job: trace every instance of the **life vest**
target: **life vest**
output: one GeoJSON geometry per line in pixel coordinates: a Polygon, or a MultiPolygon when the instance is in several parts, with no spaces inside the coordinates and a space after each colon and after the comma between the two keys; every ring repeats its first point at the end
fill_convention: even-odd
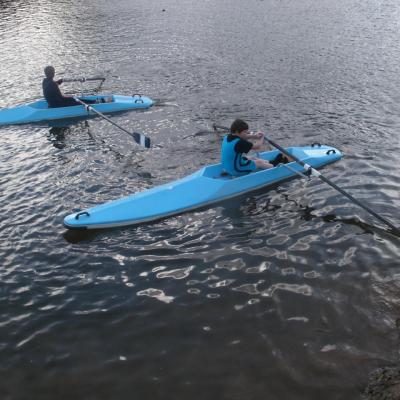
{"type": "MultiPolygon", "coordinates": [[[[240,175],[244,173],[248,173],[254,171],[256,168],[254,161],[248,159],[238,150],[236,145],[242,140],[245,140],[234,135],[231,134],[224,136],[221,149],[221,163],[224,171],[232,175],[240,175]]],[[[252,148],[249,146],[249,150],[252,148]]],[[[248,143],[250,142],[244,141],[248,143]]]]}

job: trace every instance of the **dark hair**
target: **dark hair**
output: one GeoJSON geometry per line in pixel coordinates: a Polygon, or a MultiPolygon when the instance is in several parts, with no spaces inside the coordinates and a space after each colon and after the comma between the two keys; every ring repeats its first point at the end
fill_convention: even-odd
{"type": "Polygon", "coordinates": [[[244,121],[240,119],[236,119],[232,124],[230,128],[230,132],[233,133],[240,133],[245,130],[249,129],[249,128],[248,124],[244,121]]]}
{"type": "Polygon", "coordinates": [[[47,78],[53,78],[55,74],[55,68],[52,66],[46,66],[44,69],[44,73],[47,78]]]}

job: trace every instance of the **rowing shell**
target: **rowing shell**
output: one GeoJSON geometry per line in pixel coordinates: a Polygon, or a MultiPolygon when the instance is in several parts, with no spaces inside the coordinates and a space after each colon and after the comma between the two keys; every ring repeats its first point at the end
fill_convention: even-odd
{"type": "MultiPolygon", "coordinates": [[[[246,193],[269,185],[278,183],[296,176],[300,173],[304,172],[304,168],[294,161],[285,165],[280,165],[270,169],[257,171],[237,177],[224,174],[221,164],[211,165],[203,168],[184,178],[113,201],[69,215],[64,220],[64,227],[71,229],[96,229],[126,226],[156,220],[202,207],[246,193]]],[[[340,159],[342,155],[340,151],[331,147],[318,145],[305,147],[291,147],[287,149],[289,153],[306,162],[310,167],[317,168],[332,163],[340,159]]],[[[278,150],[260,153],[258,157],[268,160],[272,160],[277,156],[278,150]]]]}
{"type": "MultiPolygon", "coordinates": [[[[0,125],[20,124],[43,121],[47,121],[79,117],[96,114],[88,110],[82,105],[65,107],[49,108],[47,101],[43,99],[35,102],[19,106],[0,110],[0,125]]],[[[79,97],[82,101],[89,100],[95,100],[100,103],[90,105],[98,111],[104,113],[110,113],[120,111],[139,109],[146,109],[150,107],[154,104],[153,100],[145,96],[137,95],[130,96],[116,95],[92,95],[79,97]]]]}

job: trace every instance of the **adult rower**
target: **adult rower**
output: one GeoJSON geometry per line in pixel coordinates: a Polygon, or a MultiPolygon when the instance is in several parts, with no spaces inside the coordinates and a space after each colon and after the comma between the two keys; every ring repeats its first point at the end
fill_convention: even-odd
{"type": "MultiPolygon", "coordinates": [[[[49,108],[53,108],[73,106],[82,105],[71,96],[63,95],[59,87],[62,84],[63,80],[61,79],[54,81],[55,72],[55,68],[52,66],[45,66],[44,71],[45,77],[42,82],[43,94],[48,104],[49,108]]],[[[96,100],[89,100],[85,99],[85,103],[92,104],[96,103],[96,100]]]]}

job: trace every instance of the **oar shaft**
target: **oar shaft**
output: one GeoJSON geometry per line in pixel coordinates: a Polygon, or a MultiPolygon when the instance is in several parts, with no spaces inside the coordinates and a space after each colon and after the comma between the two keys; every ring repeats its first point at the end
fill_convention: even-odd
{"type": "Polygon", "coordinates": [[[318,171],[313,168],[295,156],[291,154],[285,149],[267,137],[265,137],[265,140],[280,151],[282,153],[291,158],[306,169],[310,169],[313,176],[316,176],[324,182],[333,188],[353,202],[355,204],[362,208],[369,213],[379,220],[387,225],[396,232],[400,232],[400,229],[394,225],[389,221],[374,211],[368,206],[358,200],[324,176],[318,171]]]}
{"type": "Polygon", "coordinates": [[[266,136],[264,136],[265,141],[266,141],[276,148],[282,153],[289,157],[298,163],[303,166],[304,166],[308,165],[295,156],[289,153],[286,149],[282,147],[278,144],[273,141],[266,136]]]}
{"type": "Polygon", "coordinates": [[[63,79],[63,82],[77,82],[94,81],[103,81],[107,78],[101,77],[82,77],[80,78],[67,78],[63,79]]]}
{"type": "Polygon", "coordinates": [[[400,229],[394,225],[389,221],[377,213],[368,206],[352,196],[352,195],[347,192],[338,186],[327,178],[321,174],[318,177],[324,182],[331,186],[332,187],[350,200],[355,204],[362,208],[369,213],[379,220],[387,225],[395,231],[400,233],[400,229]]]}
{"type": "Polygon", "coordinates": [[[113,121],[102,113],[98,111],[93,107],[87,104],[75,96],[75,100],[82,104],[86,109],[91,111],[98,115],[110,123],[123,131],[133,137],[136,142],[142,146],[148,148],[150,147],[150,138],[149,138],[142,134],[140,134],[136,132],[131,132],[127,130],[123,127],[113,121]]]}
{"type": "Polygon", "coordinates": [[[89,77],[87,78],[83,78],[85,82],[86,81],[104,81],[107,79],[104,77],[89,77]]]}
{"type": "Polygon", "coordinates": [[[87,104],[78,98],[75,98],[75,101],[76,100],[83,105],[89,110],[95,113],[103,118],[115,126],[127,133],[130,134],[130,132],[110,119],[107,117],[102,113],[98,111],[94,108],[88,104],[87,104]]]}
{"type": "Polygon", "coordinates": [[[310,179],[310,177],[299,171],[286,164],[278,164],[281,166],[287,169],[301,177],[301,178],[306,179],[310,179]]]}

